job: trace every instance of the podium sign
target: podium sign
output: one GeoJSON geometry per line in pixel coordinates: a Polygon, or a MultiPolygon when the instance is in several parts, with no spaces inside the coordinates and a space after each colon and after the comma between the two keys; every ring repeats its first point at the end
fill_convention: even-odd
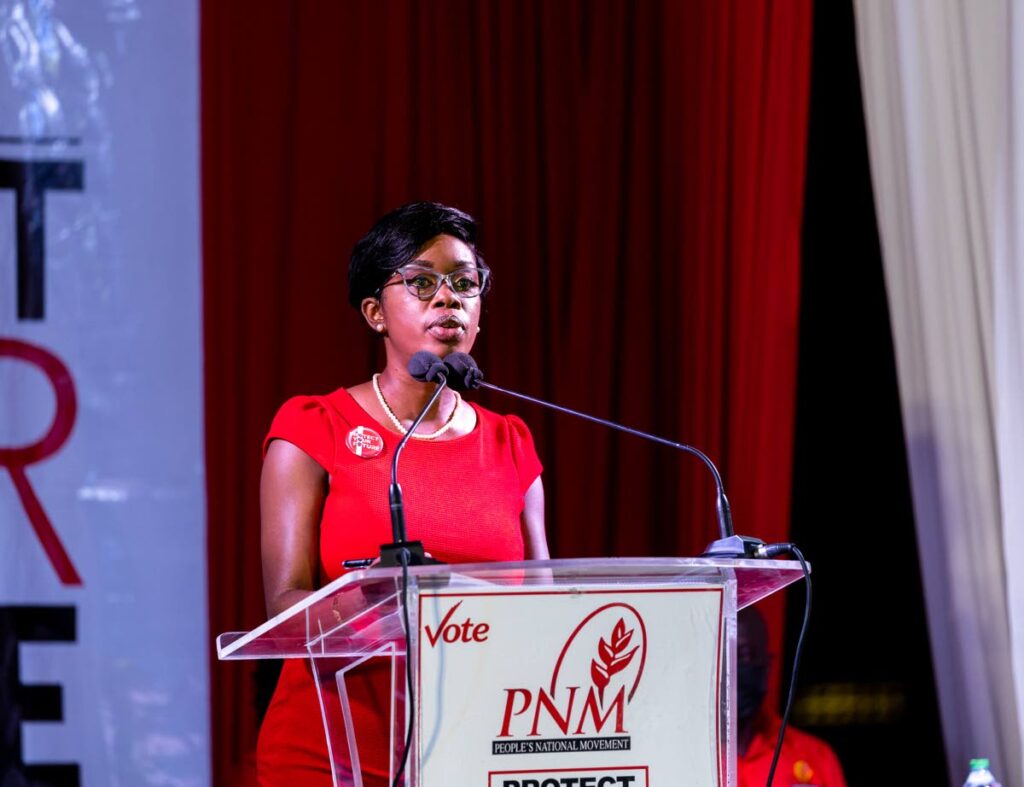
{"type": "Polygon", "coordinates": [[[420,593],[418,605],[419,701],[417,711],[420,786],[435,787],[459,784],[495,787],[647,787],[652,784],[722,785],[723,781],[719,719],[725,642],[725,585],[710,584],[684,587],[648,586],[535,589],[531,587],[420,593]]]}

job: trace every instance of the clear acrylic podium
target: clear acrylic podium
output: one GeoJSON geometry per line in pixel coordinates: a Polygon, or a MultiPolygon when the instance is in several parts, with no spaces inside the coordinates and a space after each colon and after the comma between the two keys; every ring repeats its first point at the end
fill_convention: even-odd
{"type": "Polygon", "coordinates": [[[708,558],[618,558],[421,566],[408,569],[409,653],[403,620],[401,568],[375,568],[350,572],[250,632],[223,633],[217,640],[219,659],[309,658],[317,688],[335,784],[361,786],[359,751],[364,742],[352,719],[345,678],[368,659],[387,659],[391,666],[391,771],[394,776],[404,748],[407,722],[406,659],[410,657],[414,688],[414,733],[403,784],[417,786],[485,784],[489,787],[542,787],[554,785],[735,785],[733,684],[737,611],[802,578],[798,561],[708,558]],[[673,771],[659,759],[676,738],[666,755],[693,764],[673,771]]]}

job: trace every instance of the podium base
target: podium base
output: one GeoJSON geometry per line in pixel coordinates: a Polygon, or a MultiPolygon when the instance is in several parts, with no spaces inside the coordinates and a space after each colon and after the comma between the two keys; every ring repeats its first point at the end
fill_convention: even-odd
{"type": "Polygon", "coordinates": [[[381,567],[400,567],[404,562],[400,559],[403,552],[407,555],[405,562],[406,566],[433,565],[439,565],[443,562],[426,555],[422,542],[418,541],[406,541],[381,545],[381,559],[377,565],[381,567]]]}
{"type": "Polygon", "coordinates": [[[765,542],[758,538],[740,535],[735,535],[713,541],[705,550],[702,557],[728,558],[762,558],[761,549],[766,546],[765,542]]]}

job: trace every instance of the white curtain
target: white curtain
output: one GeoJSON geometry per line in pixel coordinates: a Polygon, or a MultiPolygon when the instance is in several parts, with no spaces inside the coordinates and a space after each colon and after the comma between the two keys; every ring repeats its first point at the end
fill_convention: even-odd
{"type": "MultiPolygon", "coordinates": [[[[969,758],[987,756],[1004,785],[1024,785],[1020,720],[1024,717],[1024,486],[1024,283],[1021,272],[1024,223],[1024,7],[1007,0],[855,0],[859,56],[873,182],[889,300],[928,618],[951,783],[961,784],[969,758]]],[[[899,566],[899,556],[884,556],[899,566]]]]}

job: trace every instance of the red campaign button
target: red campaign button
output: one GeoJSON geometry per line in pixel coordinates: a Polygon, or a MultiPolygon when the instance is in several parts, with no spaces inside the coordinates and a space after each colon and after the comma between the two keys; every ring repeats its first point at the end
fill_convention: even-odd
{"type": "Polygon", "coordinates": [[[0,465],[7,468],[33,529],[61,582],[66,585],[81,585],[82,581],[25,474],[25,468],[50,456],[60,449],[70,434],[76,418],[77,406],[74,384],[69,371],[61,360],[45,349],[20,341],[0,337],[0,357],[12,357],[36,366],[46,375],[55,393],[57,405],[53,422],[47,433],[37,442],[24,446],[0,448],[0,465]]]}
{"type": "Polygon", "coordinates": [[[350,431],[346,437],[346,445],[351,452],[359,457],[368,459],[380,455],[384,448],[384,441],[377,432],[367,427],[357,426],[350,431]]]}

